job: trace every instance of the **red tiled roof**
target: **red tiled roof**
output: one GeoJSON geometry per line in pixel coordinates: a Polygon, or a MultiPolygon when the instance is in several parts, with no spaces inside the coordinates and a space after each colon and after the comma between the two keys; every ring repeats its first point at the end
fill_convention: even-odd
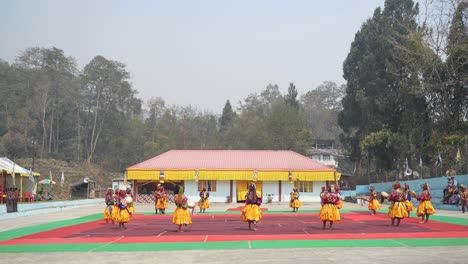
{"type": "Polygon", "coordinates": [[[332,168],[292,151],[256,150],[172,150],[127,168],[129,169],[231,169],[235,170],[250,169],[283,170],[333,170],[332,168]]]}

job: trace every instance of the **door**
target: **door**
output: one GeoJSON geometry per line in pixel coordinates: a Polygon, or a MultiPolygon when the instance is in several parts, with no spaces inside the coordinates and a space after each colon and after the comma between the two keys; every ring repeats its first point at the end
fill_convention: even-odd
{"type": "MultiPolygon", "coordinates": [[[[252,184],[252,181],[237,181],[236,185],[237,189],[237,202],[245,202],[245,198],[248,192],[248,187],[251,182],[252,184]]],[[[260,197],[262,197],[262,182],[258,181],[256,183],[255,181],[257,195],[260,197]]]]}

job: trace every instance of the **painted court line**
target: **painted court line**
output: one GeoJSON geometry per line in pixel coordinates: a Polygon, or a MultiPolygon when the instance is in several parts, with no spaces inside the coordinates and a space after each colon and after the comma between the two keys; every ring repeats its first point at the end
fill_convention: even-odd
{"type": "Polygon", "coordinates": [[[396,240],[393,239],[389,240],[404,247],[408,247],[410,246],[406,244],[396,240]]]}
{"type": "Polygon", "coordinates": [[[164,234],[168,232],[166,231],[168,230],[164,231],[157,235],[157,237],[159,237],[164,234]]]}
{"type": "Polygon", "coordinates": [[[117,242],[124,238],[126,236],[122,236],[108,243],[106,243],[100,246],[93,249],[89,250],[89,252],[92,252],[105,247],[112,244],[117,242]]]}

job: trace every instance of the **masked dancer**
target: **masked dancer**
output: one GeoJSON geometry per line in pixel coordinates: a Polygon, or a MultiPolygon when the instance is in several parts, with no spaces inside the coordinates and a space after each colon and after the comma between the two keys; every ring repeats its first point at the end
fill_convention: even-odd
{"type": "Polygon", "coordinates": [[[199,194],[200,198],[198,205],[200,209],[200,213],[203,212],[205,212],[206,209],[209,208],[210,204],[209,199],[210,194],[204,186],[202,190],[199,194]]]}
{"type": "Polygon", "coordinates": [[[118,222],[119,214],[118,200],[119,196],[119,189],[116,189],[113,195],[112,194],[112,198],[114,202],[114,204],[112,206],[112,212],[111,214],[112,220],[114,223],[118,222]]]}
{"type": "Polygon", "coordinates": [[[108,188],[106,193],[105,200],[106,207],[104,213],[104,219],[108,224],[109,220],[113,223],[115,222],[112,219],[112,212],[114,203],[114,199],[112,195],[112,190],[109,188],[108,188]]]}
{"type": "Polygon", "coordinates": [[[257,230],[257,224],[262,218],[262,213],[260,207],[261,203],[261,199],[258,195],[256,191],[256,187],[254,183],[250,183],[248,191],[246,198],[244,209],[242,211],[243,221],[248,223],[249,230],[257,230]],[[253,223],[253,228],[252,226],[253,223]]]}
{"type": "Polygon", "coordinates": [[[468,193],[465,185],[461,184],[460,189],[460,193],[459,191],[461,205],[462,213],[465,213],[465,210],[468,209],[467,206],[468,193]]]}
{"type": "Polygon", "coordinates": [[[410,216],[410,212],[414,210],[414,208],[413,204],[411,200],[412,200],[412,191],[410,190],[410,186],[407,184],[406,183],[404,187],[405,191],[406,199],[405,205],[408,213],[408,219],[410,216]]]}
{"type": "Polygon", "coordinates": [[[409,217],[408,216],[408,212],[406,208],[406,193],[401,189],[401,185],[398,181],[393,185],[393,189],[391,193],[388,198],[388,201],[392,202],[389,208],[388,215],[391,219],[391,224],[392,226],[396,226],[398,227],[400,225],[401,219],[409,217]],[[395,222],[396,219],[396,224],[395,222]]]}
{"type": "Polygon", "coordinates": [[[127,196],[125,191],[120,189],[119,193],[118,200],[117,204],[119,209],[118,208],[119,213],[118,214],[117,221],[116,221],[119,225],[120,230],[121,229],[126,229],[125,224],[130,222],[130,213],[128,209],[128,204],[133,202],[130,197],[127,196]]]}
{"type": "Polygon", "coordinates": [[[322,229],[326,229],[326,222],[328,221],[330,222],[329,229],[332,229],[333,223],[341,220],[339,211],[336,205],[336,195],[333,193],[331,193],[331,187],[326,188],[322,186],[322,192],[320,195],[322,207],[319,214],[319,219],[322,221],[323,225],[322,229]]]}
{"type": "Polygon", "coordinates": [[[377,210],[381,209],[380,208],[380,204],[377,198],[377,194],[375,190],[375,187],[371,186],[369,188],[369,200],[368,209],[371,210],[373,216],[374,215],[375,215],[377,210]]]}
{"type": "Polygon", "coordinates": [[[132,193],[131,194],[131,190],[132,189],[128,188],[126,190],[126,197],[130,197],[132,201],[131,203],[127,203],[127,207],[130,214],[131,217],[135,211],[134,204],[134,197],[132,193]]]}
{"type": "Polygon", "coordinates": [[[422,218],[420,223],[427,223],[429,219],[429,215],[435,214],[435,210],[431,202],[432,197],[429,189],[429,185],[430,184],[426,183],[421,186],[423,190],[423,191],[417,198],[417,200],[421,202],[420,203],[417,209],[417,217],[421,216],[422,218]]]}
{"type": "Polygon", "coordinates": [[[184,187],[179,185],[179,189],[178,193],[175,198],[175,202],[176,208],[173,214],[173,218],[172,221],[174,224],[178,226],[178,232],[185,232],[182,230],[182,226],[186,226],[192,224],[192,222],[190,214],[188,210],[189,206],[188,205],[188,200],[186,196],[184,194],[184,187]]]}
{"type": "Polygon", "coordinates": [[[165,214],[165,211],[168,206],[167,197],[164,186],[163,186],[159,184],[158,185],[155,195],[156,199],[156,203],[155,207],[156,213],[157,215],[158,209],[161,214],[165,214]]]}
{"type": "Polygon", "coordinates": [[[342,192],[340,190],[338,185],[336,183],[335,187],[336,203],[337,209],[341,209],[343,208],[342,199],[342,192]]]}
{"type": "Polygon", "coordinates": [[[289,206],[292,208],[293,208],[293,212],[297,212],[300,207],[301,207],[301,203],[299,199],[300,195],[300,194],[297,187],[294,187],[293,190],[294,191],[290,193],[290,198],[291,198],[289,206]]]}

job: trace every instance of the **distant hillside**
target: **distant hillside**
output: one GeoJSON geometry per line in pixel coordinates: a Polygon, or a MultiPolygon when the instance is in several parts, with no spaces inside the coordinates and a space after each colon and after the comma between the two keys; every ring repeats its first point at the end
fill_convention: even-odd
{"type": "MultiPolygon", "coordinates": [[[[113,178],[123,177],[123,172],[119,173],[106,171],[94,165],[89,165],[85,163],[80,164],[76,163],[52,159],[35,159],[34,171],[41,174],[38,180],[49,179],[50,172],[52,174],[52,178],[57,184],[51,186],[51,187],[46,186],[42,187],[47,191],[50,190],[55,200],[66,200],[70,199],[70,190],[69,185],[80,182],[86,177],[96,182],[96,188],[106,188],[111,187],[111,183],[113,178]],[[63,186],[60,185],[60,180],[63,171],[65,180],[63,186]]],[[[32,159],[16,159],[12,161],[25,168],[28,169],[32,166],[32,159]]],[[[39,185],[37,189],[41,189],[39,185]]]]}

